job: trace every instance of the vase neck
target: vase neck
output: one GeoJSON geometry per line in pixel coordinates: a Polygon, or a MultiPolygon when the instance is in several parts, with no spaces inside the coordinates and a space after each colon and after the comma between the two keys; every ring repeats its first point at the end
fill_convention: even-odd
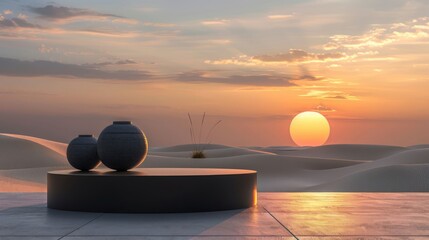
{"type": "Polygon", "coordinates": [[[93,137],[93,135],[91,134],[82,134],[78,135],[78,137],[93,137]]]}
{"type": "Polygon", "coordinates": [[[131,124],[131,121],[114,121],[113,124],[119,124],[124,125],[131,124]]]}

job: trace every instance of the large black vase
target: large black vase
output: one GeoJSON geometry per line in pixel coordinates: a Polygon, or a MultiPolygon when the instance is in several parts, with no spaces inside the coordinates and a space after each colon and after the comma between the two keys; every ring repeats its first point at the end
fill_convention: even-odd
{"type": "Polygon", "coordinates": [[[83,171],[87,171],[92,169],[96,167],[100,164],[100,160],[97,153],[97,139],[94,138],[93,135],[79,135],[78,137],[73,139],[69,144],[67,148],[67,158],[71,166],[75,168],[83,171]]]}
{"type": "Polygon", "coordinates": [[[139,166],[144,160],[148,151],[148,145],[147,140],[143,132],[136,126],[132,125],[130,121],[115,121],[113,124],[105,128],[101,133],[98,139],[97,150],[100,158],[104,165],[112,169],[119,171],[125,171],[139,166]]]}

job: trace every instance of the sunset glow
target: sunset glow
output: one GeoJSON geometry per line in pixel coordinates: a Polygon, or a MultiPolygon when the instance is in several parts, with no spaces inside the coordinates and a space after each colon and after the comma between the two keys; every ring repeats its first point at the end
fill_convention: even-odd
{"type": "Polygon", "coordinates": [[[153,238],[294,239],[385,239],[414,238],[429,239],[429,42],[429,0],[90,0],[0,0],[0,224],[0,237],[69,238],[153,238]]]}
{"type": "Polygon", "coordinates": [[[0,8],[0,116],[0,132],[28,135],[60,141],[68,141],[78,132],[100,131],[99,127],[117,119],[129,119],[144,128],[151,140],[152,147],[188,143],[187,112],[199,115],[206,111],[208,120],[219,119],[224,123],[215,132],[215,142],[231,145],[294,145],[292,139],[283,135],[295,114],[306,111],[320,112],[328,118],[333,129],[328,140],[328,144],[355,143],[384,144],[407,146],[429,141],[428,112],[429,90],[429,5],[427,1],[397,1],[391,4],[380,1],[322,1],[316,0],[294,1],[213,1],[209,4],[193,0],[176,1],[136,1],[132,0],[99,2],[57,0],[53,2],[42,0],[25,4],[14,1],[5,1],[0,8]]]}

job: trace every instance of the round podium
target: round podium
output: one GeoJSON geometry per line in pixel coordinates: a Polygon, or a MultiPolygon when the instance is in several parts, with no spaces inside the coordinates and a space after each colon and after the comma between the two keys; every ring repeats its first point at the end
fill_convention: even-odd
{"type": "Polygon", "coordinates": [[[86,172],[70,170],[54,171],[48,173],[48,207],[54,209],[74,211],[120,213],[167,213],[213,211],[247,208],[255,205],[257,200],[257,171],[236,169],[166,168],[142,168],[124,172],[118,172],[105,169],[98,169],[94,171],[86,172]]]}

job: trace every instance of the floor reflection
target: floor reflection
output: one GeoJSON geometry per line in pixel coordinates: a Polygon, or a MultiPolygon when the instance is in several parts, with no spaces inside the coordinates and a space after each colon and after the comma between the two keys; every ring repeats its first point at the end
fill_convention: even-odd
{"type": "Polygon", "coordinates": [[[301,239],[429,239],[429,193],[258,193],[258,205],[252,208],[241,210],[184,214],[107,214],[59,211],[50,211],[46,209],[46,193],[0,193],[0,239],[5,236],[46,236],[50,235],[61,236],[68,235],[85,239],[95,237],[99,239],[105,239],[110,236],[132,236],[140,240],[143,236],[160,237],[182,237],[186,239],[246,239],[296,239],[290,233],[301,239]]]}
{"type": "Polygon", "coordinates": [[[300,236],[369,236],[394,236],[425,235],[429,234],[429,194],[413,193],[301,193],[281,193],[279,194],[267,195],[260,199],[260,203],[294,234],[300,236]]]}

